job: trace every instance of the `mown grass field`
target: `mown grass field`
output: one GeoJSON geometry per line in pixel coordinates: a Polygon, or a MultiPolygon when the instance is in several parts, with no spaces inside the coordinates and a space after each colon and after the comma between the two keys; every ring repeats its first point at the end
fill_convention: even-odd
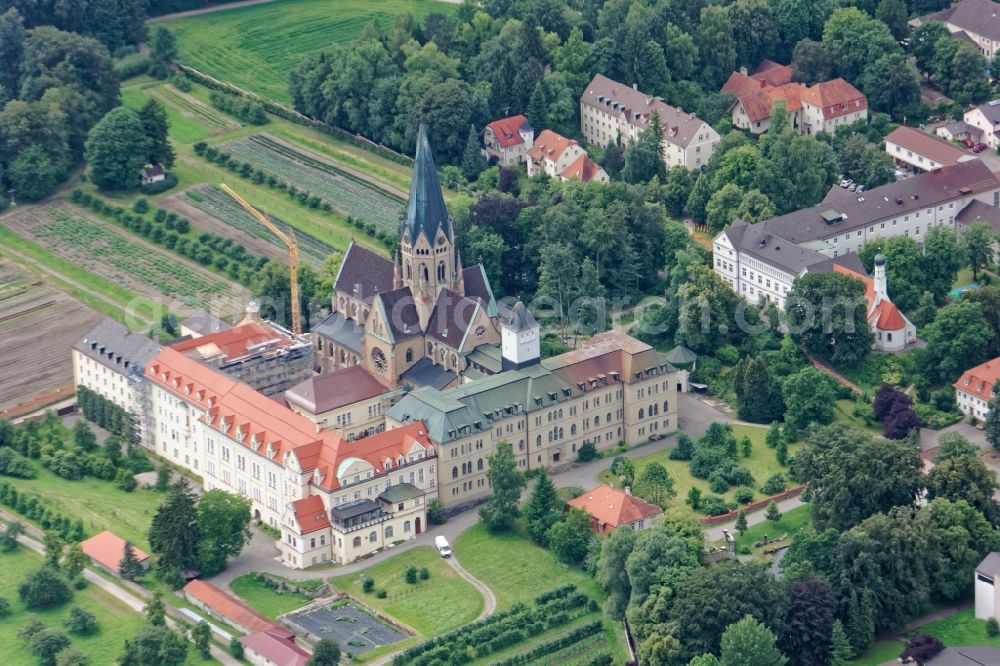
{"type": "Polygon", "coordinates": [[[483,598],[474,587],[463,579],[429,547],[419,547],[403,553],[365,570],[361,573],[342,576],[330,580],[337,590],[345,592],[406,625],[426,637],[437,635],[457,628],[475,620],[483,608],[483,598]],[[404,576],[406,568],[411,565],[418,568],[426,567],[430,574],[429,580],[420,580],[412,585],[405,582],[404,576]],[[361,590],[365,576],[375,580],[376,589],[386,589],[386,599],[378,599],[374,593],[366,594],[361,590]]]}
{"type": "Polygon", "coordinates": [[[275,2],[221,11],[158,23],[173,32],[178,39],[179,61],[214,77],[286,104],[291,103],[286,84],[289,72],[305,59],[334,44],[343,44],[354,40],[373,19],[387,29],[397,17],[410,14],[420,21],[430,13],[452,13],[459,6],[431,0],[386,0],[376,3],[324,0],[282,0],[275,2]]]}
{"type": "MultiPolygon", "coordinates": [[[[736,463],[749,469],[755,480],[753,488],[755,501],[766,498],[759,490],[771,475],[782,473],[786,479],[786,488],[792,487],[795,483],[788,480],[787,468],[778,464],[774,450],[767,447],[765,443],[767,428],[741,425],[733,425],[733,431],[738,444],[745,435],[750,437],[752,444],[752,455],[748,458],[744,458],[740,450],[736,463]]],[[[689,489],[696,487],[702,490],[703,497],[712,493],[706,480],[698,479],[691,475],[688,461],[672,460],[668,459],[669,449],[661,452],[633,458],[636,479],[640,478],[643,470],[649,463],[656,461],[664,466],[674,481],[675,496],[669,503],[668,508],[677,507],[700,517],[704,514],[693,512],[685,502],[689,489]]],[[[607,469],[598,476],[601,482],[620,487],[620,482],[607,469]]],[[[731,487],[722,496],[729,501],[734,501],[735,488],[731,487]]],[[[789,445],[789,459],[791,459],[801,444],[789,445]]]]}
{"type": "Polygon", "coordinates": [[[285,592],[280,594],[256,579],[253,573],[248,573],[235,578],[230,584],[231,591],[238,596],[249,606],[270,619],[274,619],[283,614],[301,607],[310,602],[309,598],[296,592],[285,592]]]}

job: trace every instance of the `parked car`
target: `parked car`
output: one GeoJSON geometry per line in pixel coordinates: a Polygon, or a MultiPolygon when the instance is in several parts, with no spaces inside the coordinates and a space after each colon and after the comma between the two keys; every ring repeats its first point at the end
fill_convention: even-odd
{"type": "Polygon", "coordinates": [[[435,536],[435,546],[442,558],[446,558],[451,557],[452,551],[446,538],[442,535],[435,536]]]}
{"type": "Polygon", "coordinates": [[[974,153],[979,153],[983,151],[987,148],[987,144],[980,143],[975,145],[972,149],[974,153]]]}
{"type": "Polygon", "coordinates": [[[840,184],[839,182],[840,187],[845,188],[847,188],[851,183],[852,182],[848,179],[841,179],[840,184]]]}
{"type": "Polygon", "coordinates": [[[975,143],[971,138],[967,137],[961,140],[961,142],[968,148],[973,148],[975,144],[975,143]]]}
{"type": "Polygon", "coordinates": [[[856,191],[857,185],[852,183],[848,188],[848,190],[852,192],[856,191]]]}

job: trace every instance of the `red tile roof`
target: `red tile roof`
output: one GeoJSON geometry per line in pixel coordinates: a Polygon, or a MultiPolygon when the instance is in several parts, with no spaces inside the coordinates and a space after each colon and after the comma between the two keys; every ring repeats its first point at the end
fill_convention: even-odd
{"type": "Polygon", "coordinates": [[[744,107],[751,122],[758,122],[769,118],[775,102],[783,99],[786,103],[786,111],[796,111],[801,109],[801,98],[804,92],[804,88],[795,82],[777,87],[771,87],[740,97],[739,101],[744,107]]]}
{"type": "Polygon", "coordinates": [[[272,348],[293,345],[295,341],[265,324],[251,323],[184,341],[170,345],[175,349],[199,360],[211,360],[221,356],[227,359],[239,358],[257,350],[252,348],[266,346],[272,348]]]}
{"type": "Polygon", "coordinates": [[[195,579],[188,583],[182,590],[185,594],[199,601],[207,607],[232,623],[253,632],[262,631],[276,627],[273,623],[253,610],[239,599],[206,581],[195,579]]]}
{"type": "Polygon", "coordinates": [[[590,181],[599,175],[603,169],[584,153],[568,167],[562,172],[561,177],[569,179],[577,179],[585,183],[590,181]]]}
{"type": "Polygon", "coordinates": [[[528,119],[523,115],[520,114],[491,122],[486,127],[491,130],[496,138],[498,147],[505,148],[524,143],[520,133],[521,128],[531,129],[528,119]]]}
{"type": "Polygon", "coordinates": [[[570,506],[586,510],[598,524],[614,529],[631,523],[662,514],[662,509],[630,494],[603,484],[566,503],[570,506]]]}
{"type": "Polygon", "coordinates": [[[817,84],[803,90],[803,101],[821,108],[825,119],[831,119],[857,111],[866,110],[868,106],[866,97],[852,85],[842,78],[839,78],[817,84]]]}
{"type": "Polygon", "coordinates": [[[330,520],[325,507],[319,495],[314,495],[303,499],[298,500],[292,503],[296,519],[301,529],[301,534],[306,534],[330,526],[330,520]]]}
{"type": "MultiPolygon", "coordinates": [[[[105,530],[92,537],[81,542],[80,546],[84,553],[98,564],[112,571],[117,571],[124,554],[124,547],[125,541],[110,531],[105,530]]],[[[135,555],[139,562],[147,560],[150,556],[140,549],[133,546],[135,555]]]]}
{"type": "Polygon", "coordinates": [[[543,159],[558,160],[564,151],[572,145],[577,145],[577,141],[565,137],[550,130],[546,129],[541,132],[536,139],[528,155],[537,162],[543,159]]]}
{"type": "Polygon", "coordinates": [[[303,472],[318,469],[323,477],[322,488],[333,490],[339,486],[335,473],[340,462],[349,457],[362,458],[374,466],[377,474],[381,472],[384,451],[389,448],[407,452],[416,441],[426,448],[432,447],[422,421],[353,442],[341,439],[336,433],[322,429],[302,415],[252,389],[249,385],[234,380],[210,367],[190,358],[170,347],[162,350],[146,367],[147,379],[188,402],[196,405],[207,412],[203,422],[260,455],[267,455],[269,448],[278,461],[293,451],[303,472]]]}
{"type": "Polygon", "coordinates": [[[739,97],[757,92],[767,87],[768,82],[754,79],[738,71],[733,71],[722,87],[722,92],[730,93],[739,97]]]}
{"type": "Polygon", "coordinates": [[[766,59],[761,62],[756,71],[751,77],[753,79],[766,82],[769,86],[781,86],[792,82],[793,72],[793,68],[789,65],[785,65],[766,59]]]}
{"type": "Polygon", "coordinates": [[[956,389],[976,396],[987,401],[991,399],[994,385],[1000,380],[1000,356],[980,365],[965,371],[954,385],[956,389]]]}
{"type": "Polygon", "coordinates": [[[893,331],[902,330],[906,324],[905,319],[896,306],[890,301],[886,300],[882,300],[877,305],[874,312],[869,317],[870,321],[875,324],[879,330],[888,331],[893,331]]]}
{"type": "Polygon", "coordinates": [[[239,639],[247,650],[253,651],[275,666],[305,666],[310,656],[309,654],[295,644],[293,634],[282,629],[275,629],[255,632],[239,639]]]}

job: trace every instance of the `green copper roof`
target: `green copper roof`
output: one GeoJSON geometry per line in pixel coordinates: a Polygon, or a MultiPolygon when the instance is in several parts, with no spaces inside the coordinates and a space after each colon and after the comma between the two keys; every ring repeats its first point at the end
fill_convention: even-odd
{"type": "Polygon", "coordinates": [[[422,230],[430,243],[434,243],[439,228],[450,241],[454,237],[435,167],[425,125],[421,122],[416,145],[416,154],[407,210],[405,228],[409,233],[411,241],[415,241],[422,230]]]}

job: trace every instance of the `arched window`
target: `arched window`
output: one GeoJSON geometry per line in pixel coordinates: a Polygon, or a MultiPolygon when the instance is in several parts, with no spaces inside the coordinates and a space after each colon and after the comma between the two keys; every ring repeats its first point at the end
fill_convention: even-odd
{"type": "Polygon", "coordinates": [[[452,478],[457,480],[458,476],[458,468],[459,467],[455,466],[452,471],[452,478]]]}
{"type": "Polygon", "coordinates": [[[425,281],[429,281],[429,271],[426,265],[422,263],[421,266],[421,270],[422,276],[425,281]]]}
{"type": "Polygon", "coordinates": [[[576,434],[577,429],[576,424],[572,424],[570,430],[571,436],[575,436],[576,434]]]}
{"type": "Polygon", "coordinates": [[[477,470],[482,471],[484,468],[484,462],[482,458],[479,458],[477,464],[477,470]]]}
{"type": "Polygon", "coordinates": [[[411,279],[412,275],[412,271],[411,264],[407,262],[405,267],[405,271],[406,279],[411,279]]]}
{"type": "Polygon", "coordinates": [[[406,349],[405,359],[407,363],[412,363],[413,361],[413,353],[412,349],[406,349]]]}
{"type": "Polygon", "coordinates": [[[562,439],[564,436],[564,429],[561,427],[559,427],[558,430],[558,439],[562,439]]]}
{"type": "Polygon", "coordinates": [[[438,281],[444,281],[445,277],[445,263],[441,260],[438,265],[437,272],[437,277],[438,281]]]}
{"type": "Polygon", "coordinates": [[[353,546],[356,547],[360,547],[362,543],[362,540],[360,536],[354,538],[353,542],[353,546]]]}
{"type": "Polygon", "coordinates": [[[384,530],[384,536],[388,539],[393,537],[393,528],[390,524],[390,526],[386,526],[384,530]]]}
{"type": "Polygon", "coordinates": [[[377,542],[378,538],[377,531],[371,531],[369,535],[369,543],[373,543],[377,542]]]}
{"type": "Polygon", "coordinates": [[[411,530],[411,522],[408,520],[404,522],[403,529],[404,534],[408,534],[411,530]]]}
{"type": "Polygon", "coordinates": [[[639,419],[643,419],[645,414],[644,410],[641,408],[640,408],[638,413],[638,417],[639,419]]]}
{"type": "Polygon", "coordinates": [[[551,443],[553,440],[553,432],[551,431],[550,430],[547,436],[547,441],[551,443]]]}
{"type": "Polygon", "coordinates": [[[669,409],[668,408],[668,401],[664,400],[662,408],[664,413],[668,413],[669,409]]]}
{"type": "Polygon", "coordinates": [[[538,446],[540,447],[542,443],[542,439],[540,435],[539,434],[536,438],[536,446],[538,446]]]}
{"type": "Polygon", "coordinates": [[[606,423],[611,423],[612,421],[612,416],[610,412],[606,414],[606,423]]]}

